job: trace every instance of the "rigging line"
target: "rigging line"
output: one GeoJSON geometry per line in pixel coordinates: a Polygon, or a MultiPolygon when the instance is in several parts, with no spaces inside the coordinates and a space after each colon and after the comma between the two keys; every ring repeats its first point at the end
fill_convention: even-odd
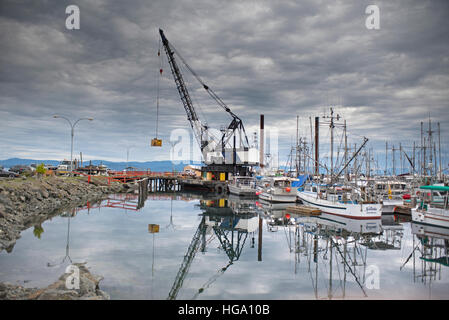
{"type": "MultiPolygon", "coordinates": [[[[359,279],[356,274],[352,269],[351,267],[344,258],[343,259],[343,260],[349,269],[349,270],[354,277],[354,278],[359,286],[365,297],[367,297],[367,295],[364,289],[362,284],[360,283],[359,279]]],[[[340,250],[338,246],[336,248],[341,257],[344,257],[340,250]]],[[[355,267],[354,265],[354,269],[355,271],[355,267]]]]}
{"type": "MultiPolygon", "coordinates": [[[[286,228],[282,228],[284,229],[284,232],[286,239],[289,249],[290,254],[292,251],[291,244],[287,235],[287,231],[286,231],[288,227],[287,225],[286,228]]],[[[290,233],[290,230],[289,231],[290,233]]]]}
{"type": "Polygon", "coordinates": [[[217,96],[213,90],[208,87],[198,75],[187,63],[173,45],[171,44],[172,49],[181,60],[182,62],[203,87],[208,93],[219,105],[221,107],[226,111],[230,114],[229,115],[235,119],[239,119],[239,117],[233,113],[227,105],[217,96]]]}
{"type": "MultiPolygon", "coordinates": [[[[186,85],[186,86],[191,88],[190,92],[190,96],[193,104],[198,107],[200,116],[201,118],[200,120],[204,126],[205,125],[209,127],[209,123],[208,118],[205,113],[202,106],[199,102],[199,100],[197,97],[195,87],[188,78],[184,76],[184,81],[186,85]]],[[[212,137],[214,141],[220,141],[222,137],[218,137],[212,130],[208,130],[208,135],[212,137]]],[[[186,68],[187,67],[182,64],[180,66],[180,72],[185,75],[186,73],[186,68]]]]}
{"type": "Polygon", "coordinates": [[[339,165],[335,167],[339,167],[341,166],[343,161],[344,161],[344,157],[340,160],[340,164],[339,161],[339,157],[341,148],[342,150],[343,139],[344,135],[342,134],[341,133],[340,142],[340,143],[337,150],[337,155],[336,164],[339,165]]]}
{"type": "Polygon", "coordinates": [[[157,105],[156,124],[156,140],[158,137],[158,131],[159,113],[159,109],[160,89],[160,80],[162,76],[163,71],[162,67],[161,48],[161,40],[159,40],[158,54],[159,60],[159,75],[157,78],[157,105]]]}

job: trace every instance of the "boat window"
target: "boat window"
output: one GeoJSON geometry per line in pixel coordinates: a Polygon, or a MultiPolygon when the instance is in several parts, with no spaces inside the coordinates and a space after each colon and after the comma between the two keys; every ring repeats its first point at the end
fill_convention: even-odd
{"type": "Polygon", "coordinates": [[[313,186],[315,187],[312,187],[312,192],[317,192],[317,187],[313,186]]]}

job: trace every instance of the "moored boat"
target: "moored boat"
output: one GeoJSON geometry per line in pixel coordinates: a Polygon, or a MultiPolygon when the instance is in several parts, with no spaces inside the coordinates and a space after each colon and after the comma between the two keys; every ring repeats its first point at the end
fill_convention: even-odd
{"type": "Polygon", "coordinates": [[[292,178],[278,176],[267,179],[263,182],[262,188],[258,195],[261,200],[272,202],[278,202],[289,203],[296,202],[297,197],[296,194],[297,188],[292,186],[292,178]]]}
{"type": "Polygon", "coordinates": [[[359,219],[380,219],[382,212],[382,205],[379,203],[368,201],[362,201],[356,198],[355,194],[350,194],[346,189],[333,187],[332,190],[322,186],[309,184],[305,186],[303,190],[298,191],[298,198],[306,205],[318,208],[324,213],[348,218],[359,219]]]}
{"type": "Polygon", "coordinates": [[[235,176],[231,182],[228,186],[229,190],[230,193],[233,194],[241,196],[255,196],[256,194],[256,180],[254,177],[244,176],[235,176]]]}
{"type": "Polygon", "coordinates": [[[449,186],[440,186],[432,185],[430,186],[420,186],[420,200],[418,204],[415,208],[411,209],[412,219],[413,222],[449,228],[449,213],[448,200],[449,186]]]}

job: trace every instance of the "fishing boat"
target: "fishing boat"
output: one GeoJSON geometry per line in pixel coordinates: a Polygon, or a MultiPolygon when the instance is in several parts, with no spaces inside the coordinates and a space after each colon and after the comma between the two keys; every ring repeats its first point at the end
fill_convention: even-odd
{"type": "Polygon", "coordinates": [[[449,228],[449,211],[448,200],[449,186],[444,186],[431,185],[427,186],[421,186],[419,196],[420,200],[417,206],[411,210],[412,217],[412,221],[418,223],[432,225],[442,227],[449,228]]]}
{"type": "Polygon", "coordinates": [[[380,219],[382,214],[382,205],[373,201],[362,201],[356,193],[350,192],[350,190],[340,187],[328,187],[315,184],[309,184],[297,192],[299,200],[303,201],[303,204],[321,209],[322,212],[327,214],[356,219],[380,219]]]}
{"type": "Polygon", "coordinates": [[[296,202],[296,192],[297,188],[292,187],[292,179],[288,177],[277,176],[275,177],[271,177],[264,179],[262,183],[261,190],[257,192],[260,199],[270,202],[274,202],[291,203],[296,202]]]}
{"type": "Polygon", "coordinates": [[[400,181],[377,181],[374,186],[374,192],[375,196],[379,201],[382,205],[382,214],[395,214],[395,208],[404,204],[404,198],[403,198],[407,191],[407,183],[400,181]]]}
{"type": "Polygon", "coordinates": [[[256,180],[254,177],[244,176],[235,176],[228,186],[229,190],[230,193],[233,194],[241,196],[255,196],[256,194],[256,180]]]}

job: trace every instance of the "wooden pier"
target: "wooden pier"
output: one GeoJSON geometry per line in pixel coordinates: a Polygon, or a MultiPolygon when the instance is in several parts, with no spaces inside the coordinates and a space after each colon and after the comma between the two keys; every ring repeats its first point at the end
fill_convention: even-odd
{"type": "Polygon", "coordinates": [[[184,190],[193,190],[204,191],[219,194],[226,194],[228,190],[227,181],[215,180],[205,180],[198,178],[194,178],[181,173],[173,172],[162,172],[140,171],[110,171],[108,176],[94,175],[90,175],[83,172],[73,172],[77,175],[86,176],[90,184],[92,177],[103,179],[109,184],[113,181],[124,183],[132,183],[139,184],[139,191],[144,191],[145,193],[166,192],[172,192],[184,190]],[[146,184],[145,188],[142,184],[146,184]]]}

